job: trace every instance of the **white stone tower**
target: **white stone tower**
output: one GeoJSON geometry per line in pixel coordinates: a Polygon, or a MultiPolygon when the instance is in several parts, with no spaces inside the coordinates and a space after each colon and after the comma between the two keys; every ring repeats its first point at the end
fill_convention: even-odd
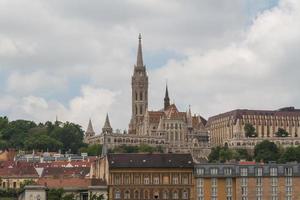
{"type": "Polygon", "coordinates": [[[146,70],[146,66],[143,64],[143,60],[141,39],[141,34],[139,34],[139,41],[137,55],[137,62],[135,66],[134,67],[134,72],[132,78],[131,84],[132,88],[132,115],[131,120],[129,126],[129,134],[138,134],[137,132],[137,128],[138,124],[142,122],[144,114],[148,108],[148,78],[146,70]]]}

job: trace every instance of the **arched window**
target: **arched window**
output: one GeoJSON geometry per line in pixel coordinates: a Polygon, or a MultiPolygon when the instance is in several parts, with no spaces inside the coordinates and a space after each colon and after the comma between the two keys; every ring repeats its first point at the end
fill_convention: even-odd
{"type": "Polygon", "coordinates": [[[146,189],[144,192],[144,199],[149,199],[150,198],[149,193],[148,189],[147,191],[146,189]]]}
{"type": "Polygon", "coordinates": [[[178,191],[176,189],[173,193],[173,199],[178,199],[179,198],[178,191]]]}
{"type": "Polygon", "coordinates": [[[140,92],[140,100],[143,100],[143,92],[140,92]]]}
{"type": "Polygon", "coordinates": [[[139,199],[139,191],[136,190],[134,193],[134,199],[139,199]]]}
{"type": "Polygon", "coordinates": [[[116,189],[118,190],[115,190],[114,197],[116,199],[120,199],[121,197],[121,195],[120,190],[116,189]]]}
{"type": "Polygon", "coordinates": [[[168,190],[164,190],[166,191],[163,191],[163,199],[168,199],[169,198],[169,194],[168,190]]]}
{"type": "Polygon", "coordinates": [[[124,194],[124,199],[130,199],[130,191],[128,190],[126,190],[124,194]]]}
{"type": "Polygon", "coordinates": [[[185,189],[182,193],[182,199],[188,199],[188,193],[185,189]]]}
{"type": "Polygon", "coordinates": [[[144,106],[140,105],[140,112],[141,116],[143,113],[143,107],[144,106]]]}

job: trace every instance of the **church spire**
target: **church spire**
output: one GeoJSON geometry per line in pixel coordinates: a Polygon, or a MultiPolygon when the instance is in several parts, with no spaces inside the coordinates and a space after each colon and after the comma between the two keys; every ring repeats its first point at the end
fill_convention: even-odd
{"type": "Polygon", "coordinates": [[[166,87],[164,101],[164,110],[166,110],[170,105],[170,101],[168,91],[168,86],[166,83],[166,87]]]}
{"type": "Polygon", "coordinates": [[[111,127],[108,115],[107,113],[106,118],[103,128],[102,129],[103,134],[104,133],[112,133],[112,127],[111,127]]]}
{"type": "Polygon", "coordinates": [[[143,60],[142,49],[141,38],[142,40],[141,34],[140,32],[139,36],[138,40],[139,39],[138,49],[137,56],[137,61],[136,66],[139,67],[144,67],[143,60]]]}
{"type": "Polygon", "coordinates": [[[88,126],[86,132],[86,136],[94,136],[95,134],[92,124],[92,123],[90,118],[89,121],[88,126]]]}

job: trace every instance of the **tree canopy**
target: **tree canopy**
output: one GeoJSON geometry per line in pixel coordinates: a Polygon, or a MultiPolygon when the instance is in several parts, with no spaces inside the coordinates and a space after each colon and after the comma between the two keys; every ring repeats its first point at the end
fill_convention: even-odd
{"type": "Polygon", "coordinates": [[[244,127],[245,135],[247,137],[257,137],[257,134],[255,129],[253,125],[249,123],[246,123],[244,127]]]}
{"type": "Polygon", "coordinates": [[[62,150],[62,152],[78,153],[78,149],[86,145],[83,142],[84,132],[80,126],[80,125],[68,122],[64,123],[56,121],[55,123],[49,122],[37,124],[35,122],[26,120],[21,120],[9,121],[7,117],[0,117],[0,149],[13,148],[22,150],[26,150],[55,151],[62,150]]]}

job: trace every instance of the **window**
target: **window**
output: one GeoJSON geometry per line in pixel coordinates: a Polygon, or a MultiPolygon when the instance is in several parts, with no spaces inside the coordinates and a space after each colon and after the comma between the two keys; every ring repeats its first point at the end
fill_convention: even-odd
{"type": "Polygon", "coordinates": [[[256,168],[256,176],[262,176],[263,169],[261,168],[256,168]]]}
{"type": "Polygon", "coordinates": [[[287,177],[286,176],[285,181],[286,186],[292,186],[292,177],[287,177]]]}
{"type": "Polygon", "coordinates": [[[126,190],[124,194],[124,199],[130,199],[130,191],[128,190],[126,190]]]}
{"type": "Polygon", "coordinates": [[[144,192],[144,199],[149,199],[150,197],[149,196],[149,192],[150,191],[146,190],[144,192]]]}
{"type": "Polygon", "coordinates": [[[204,168],[197,168],[196,171],[197,175],[203,175],[204,173],[204,168]]]}
{"type": "Polygon", "coordinates": [[[218,169],[216,168],[211,168],[210,170],[210,174],[213,175],[217,175],[218,173],[218,169]]]}
{"type": "Polygon", "coordinates": [[[169,197],[169,193],[166,189],[164,192],[163,190],[163,199],[168,199],[169,197]]]}
{"type": "Polygon", "coordinates": [[[185,189],[182,194],[182,199],[188,199],[188,193],[185,189]]]}
{"type": "Polygon", "coordinates": [[[272,177],[271,180],[271,185],[273,186],[277,186],[278,184],[278,178],[276,178],[272,177]]]}
{"type": "Polygon", "coordinates": [[[291,167],[287,168],[284,169],[285,176],[292,176],[292,171],[293,171],[291,167]]]}
{"type": "Polygon", "coordinates": [[[125,185],[130,184],[130,178],[127,174],[124,178],[124,183],[127,184],[125,185]]]}
{"type": "Polygon", "coordinates": [[[148,175],[144,176],[144,184],[150,184],[150,180],[148,175]]]}
{"type": "Polygon", "coordinates": [[[211,181],[212,187],[216,187],[217,185],[217,179],[216,178],[212,178],[211,181]]]}
{"type": "Polygon", "coordinates": [[[143,100],[143,94],[144,93],[140,92],[140,100],[143,100]]]}
{"type": "Polygon", "coordinates": [[[114,195],[115,199],[120,199],[121,197],[120,190],[115,190],[115,191],[114,195]]]}
{"type": "Polygon", "coordinates": [[[189,181],[188,180],[188,176],[183,176],[182,180],[182,184],[190,184],[188,183],[189,181]]]}
{"type": "Polygon", "coordinates": [[[136,175],[135,177],[134,175],[134,183],[136,184],[140,184],[140,176],[136,175]]]}
{"type": "Polygon", "coordinates": [[[230,168],[224,168],[224,174],[227,175],[231,175],[232,173],[232,169],[230,168]]]}
{"type": "Polygon", "coordinates": [[[256,178],[256,186],[262,186],[262,178],[260,177],[258,178],[256,178]]]}
{"type": "Polygon", "coordinates": [[[270,176],[277,176],[277,168],[273,167],[271,167],[270,170],[270,176]]]}
{"type": "Polygon", "coordinates": [[[197,181],[197,186],[202,187],[203,187],[204,183],[203,178],[198,178],[197,181]]]}
{"type": "Polygon", "coordinates": [[[139,191],[136,190],[134,193],[134,199],[139,199],[139,191]]]}
{"type": "Polygon", "coordinates": [[[173,177],[173,184],[178,184],[179,183],[178,176],[176,175],[174,176],[173,177]]]}
{"type": "Polygon", "coordinates": [[[13,182],[13,188],[16,188],[16,182],[13,182]]]}
{"type": "Polygon", "coordinates": [[[241,178],[241,185],[243,186],[247,186],[248,183],[248,179],[246,178],[241,178]]]}
{"type": "Polygon", "coordinates": [[[156,175],[153,179],[153,184],[159,184],[159,177],[157,176],[156,175]]]}
{"type": "Polygon", "coordinates": [[[240,175],[243,176],[248,176],[248,168],[241,168],[240,171],[240,175]]]}
{"type": "Polygon", "coordinates": [[[173,199],[178,199],[180,197],[178,195],[178,191],[174,191],[173,194],[173,199]]]}
{"type": "Polygon", "coordinates": [[[144,106],[140,105],[140,112],[141,116],[143,113],[143,107],[144,106]]]}
{"type": "Polygon", "coordinates": [[[121,184],[120,181],[121,183],[120,179],[120,176],[119,175],[115,175],[115,184],[117,185],[121,184]]]}
{"type": "Polygon", "coordinates": [[[227,188],[228,186],[232,186],[232,178],[226,178],[226,184],[227,188]]]}

